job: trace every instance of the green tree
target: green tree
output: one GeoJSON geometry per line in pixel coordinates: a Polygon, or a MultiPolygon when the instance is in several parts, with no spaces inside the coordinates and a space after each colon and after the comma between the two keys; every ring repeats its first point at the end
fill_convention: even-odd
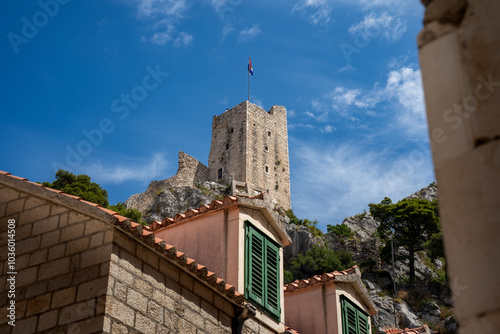
{"type": "MultiPolygon", "coordinates": [[[[290,266],[291,280],[300,279],[305,279],[316,275],[334,271],[337,270],[343,270],[352,267],[354,264],[352,260],[351,254],[345,251],[336,251],[329,248],[314,245],[309,251],[304,254],[300,254],[292,261],[290,266]]],[[[290,279],[289,274],[286,278],[290,279]]]]}
{"type": "Polygon", "coordinates": [[[139,223],[143,225],[147,225],[147,224],[142,218],[142,213],[139,211],[135,209],[131,208],[126,208],[126,206],[121,202],[119,202],[115,205],[113,205],[109,206],[109,209],[115,211],[121,215],[131,219],[133,221],[139,223]]]}
{"type": "Polygon", "coordinates": [[[381,223],[377,230],[382,240],[388,241],[390,238],[394,238],[398,244],[403,245],[409,251],[410,284],[415,282],[415,271],[414,260],[416,251],[423,249],[423,243],[429,239],[434,234],[440,232],[440,221],[438,216],[437,201],[430,202],[423,199],[404,199],[394,204],[389,198],[385,197],[379,204],[369,204],[370,211],[373,217],[381,223]]]}
{"type": "Polygon", "coordinates": [[[142,213],[135,209],[127,209],[121,201],[115,205],[109,206],[108,195],[107,191],[100,186],[99,184],[92,182],[90,177],[84,174],[76,175],[68,171],[62,170],[58,170],[56,173],[56,179],[52,183],[48,182],[43,182],[44,186],[63,191],[68,194],[81,197],[87,201],[98,204],[101,206],[117,212],[121,215],[131,219],[131,220],[146,226],[146,222],[142,218],[142,213]]]}
{"type": "Polygon", "coordinates": [[[430,258],[435,259],[440,257],[445,258],[443,243],[442,236],[442,232],[440,231],[436,233],[435,233],[431,236],[429,240],[424,243],[424,247],[427,251],[430,258]]]}
{"type": "Polygon", "coordinates": [[[97,183],[91,182],[91,178],[85,174],[75,175],[73,173],[61,169],[56,172],[56,179],[52,183],[48,182],[43,182],[43,185],[55,189],[60,190],[68,194],[80,197],[87,201],[98,204],[103,207],[108,207],[109,204],[107,191],[103,189],[97,183]]]}

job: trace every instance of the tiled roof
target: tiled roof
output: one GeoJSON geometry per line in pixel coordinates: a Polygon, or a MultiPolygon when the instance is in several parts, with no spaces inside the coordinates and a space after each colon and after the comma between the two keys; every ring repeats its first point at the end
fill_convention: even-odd
{"type": "Polygon", "coordinates": [[[312,286],[318,284],[333,281],[339,280],[340,277],[348,275],[357,274],[360,272],[357,266],[353,266],[353,267],[343,271],[336,271],[329,273],[325,273],[321,275],[316,275],[310,278],[306,279],[297,280],[293,282],[289,283],[284,286],[284,293],[291,292],[296,291],[296,290],[312,286]]]}
{"type": "MultiPolygon", "coordinates": [[[[176,247],[168,244],[163,240],[155,237],[154,233],[150,231],[142,225],[132,221],[128,218],[120,215],[116,212],[102,207],[97,204],[86,201],[79,197],[67,194],[59,190],[49,188],[41,184],[29,181],[25,178],[18,177],[6,172],[0,170],[0,175],[4,175],[14,179],[20,180],[30,184],[44,188],[48,191],[60,194],[90,206],[95,207],[108,214],[116,218],[115,224],[123,230],[148,245],[152,247],[161,254],[165,255],[181,267],[191,272],[201,279],[205,281],[219,292],[240,305],[244,300],[244,295],[236,291],[234,286],[228,284],[223,280],[217,277],[216,274],[210,271],[204,266],[198,263],[193,259],[188,258],[184,253],[177,251],[176,247]]],[[[223,205],[235,201],[234,198],[230,198],[226,197],[223,201],[218,201],[223,205]]]]}
{"type": "Polygon", "coordinates": [[[429,326],[425,325],[424,326],[412,329],[407,329],[409,328],[404,329],[390,328],[384,328],[383,331],[388,334],[417,334],[428,333],[428,327],[429,326]]]}
{"type": "MultiPolygon", "coordinates": [[[[161,221],[154,221],[149,225],[149,230],[154,231],[159,229],[165,227],[175,224],[198,215],[226,208],[231,205],[239,202],[239,197],[232,196],[228,196],[221,200],[213,200],[210,204],[206,205],[205,204],[196,209],[190,209],[183,213],[177,213],[174,217],[170,218],[166,218],[161,221]]],[[[263,192],[255,196],[249,197],[249,199],[264,199],[264,192],[263,192]]]]}

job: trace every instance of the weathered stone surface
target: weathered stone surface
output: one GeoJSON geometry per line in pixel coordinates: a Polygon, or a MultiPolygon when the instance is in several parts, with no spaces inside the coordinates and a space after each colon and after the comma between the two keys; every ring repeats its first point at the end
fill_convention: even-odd
{"type": "MultiPolygon", "coordinates": [[[[184,191],[188,191],[188,189],[196,189],[195,186],[199,183],[208,180],[208,168],[199,161],[183,152],[179,152],[179,167],[176,175],[161,181],[152,181],[145,192],[133,195],[128,199],[124,203],[127,208],[133,208],[139,210],[144,215],[153,210],[157,209],[158,202],[157,197],[172,189],[183,189],[184,191]]],[[[182,211],[176,211],[174,214],[182,211]]],[[[159,202],[161,203],[161,198],[159,202]]]]}
{"type": "Polygon", "coordinates": [[[426,10],[424,16],[424,25],[436,20],[442,23],[451,23],[456,25],[461,22],[465,13],[467,6],[467,0],[423,0],[425,7],[426,5],[426,10]]]}
{"type": "Polygon", "coordinates": [[[292,244],[284,248],[283,247],[284,260],[284,264],[285,268],[289,268],[290,263],[293,258],[297,257],[298,254],[303,254],[310,250],[313,245],[317,245],[324,246],[324,242],[321,238],[313,236],[306,226],[298,226],[294,224],[284,224],[285,229],[288,234],[292,240],[292,244]]]}
{"type": "Polygon", "coordinates": [[[423,323],[419,320],[417,315],[414,313],[409,305],[403,302],[401,303],[396,303],[396,309],[401,319],[400,327],[403,328],[415,328],[423,326],[423,323]]]}

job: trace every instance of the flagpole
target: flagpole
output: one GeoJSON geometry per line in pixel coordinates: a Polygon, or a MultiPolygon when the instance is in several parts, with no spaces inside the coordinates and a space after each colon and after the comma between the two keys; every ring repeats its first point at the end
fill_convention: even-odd
{"type": "MultiPolygon", "coordinates": [[[[248,98],[247,100],[249,103],[250,99],[249,100],[250,92],[250,70],[248,67],[247,71],[248,79],[248,98]]],[[[249,62],[250,60],[250,54],[249,56],[249,62]]]]}
{"type": "Polygon", "coordinates": [[[249,102],[250,90],[250,75],[249,71],[247,71],[248,73],[248,97],[247,101],[249,102]]]}

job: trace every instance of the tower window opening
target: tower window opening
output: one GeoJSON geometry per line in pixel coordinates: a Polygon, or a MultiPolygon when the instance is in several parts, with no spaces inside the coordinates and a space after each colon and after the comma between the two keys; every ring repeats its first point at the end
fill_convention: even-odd
{"type": "Polygon", "coordinates": [[[268,131],[268,136],[271,136],[271,131],[268,131]]]}
{"type": "Polygon", "coordinates": [[[265,151],[268,152],[269,150],[268,146],[265,146],[265,151]]]}
{"type": "Polygon", "coordinates": [[[218,179],[222,179],[222,168],[221,168],[219,169],[218,170],[218,179]]]}
{"type": "Polygon", "coordinates": [[[265,166],[265,172],[268,173],[269,173],[269,167],[267,166],[265,166]]]}
{"type": "Polygon", "coordinates": [[[231,127],[230,132],[233,133],[234,131],[233,127],[232,129],[231,127]]]}
{"type": "Polygon", "coordinates": [[[226,150],[228,150],[229,149],[229,145],[227,143],[226,145],[226,150]]]}

